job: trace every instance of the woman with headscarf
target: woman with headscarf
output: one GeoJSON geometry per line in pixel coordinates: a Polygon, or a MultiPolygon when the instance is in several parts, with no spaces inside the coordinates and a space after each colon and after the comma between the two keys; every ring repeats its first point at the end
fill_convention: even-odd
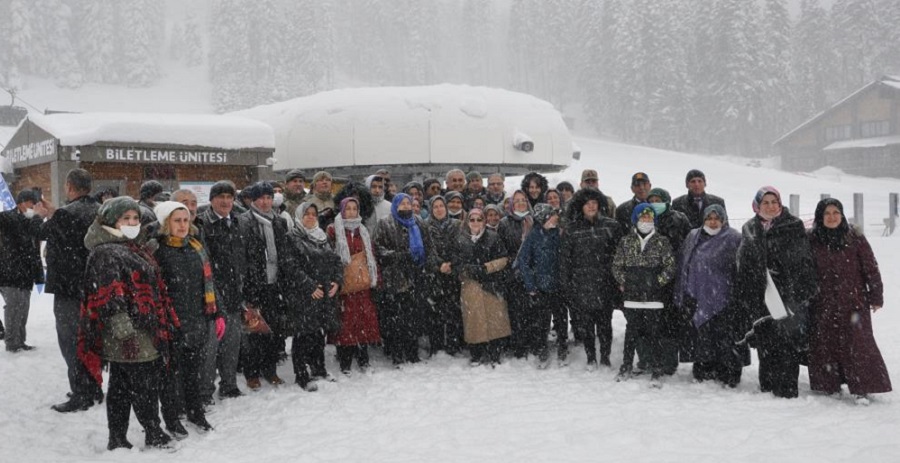
{"type": "Polygon", "coordinates": [[[427,289],[425,277],[425,269],[440,266],[433,254],[433,243],[424,222],[413,214],[411,197],[404,193],[398,193],[392,201],[391,217],[379,222],[375,234],[375,250],[383,280],[384,303],[382,307],[384,324],[382,328],[386,335],[387,349],[394,365],[399,367],[403,362],[415,363],[419,362],[418,345],[417,338],[422,331],[424,293],[427,289]]]}
{"type": "Polygon", "coordinates": [[[347,375],[351,373],[352,360],[356,357],[358,368],[365,373],[369,367],[368,345],[378,343],[382,341],[378,314],[372,296],[371,288],[375,288],[378,283],[378,273],[373,245],[368,229],[363,224],[359,212],[359,200],[351,196],[343,199],[340,204],[340,212],[332,225],[328,227],[327,233],[335,252],[340,258],[343,270],[355,265],[352,259],[363,260],[370,282],[369,287],[348,292],[347,288],[341,291],[340,298],[341,309],[340,316],[340,325],[338,331],[329,335],[329,342],[335,344],[341,372],[347,375]]]}
{"type": "Polygon", "coordinates": [[[448,213],[449,216],[459,221],[459,223],[464,223],[466,215],[465,204],[465,199],[463,195],[456,191],[449,191],[443,196],[446,202],[448,213]]]}
{"type": "Polygon", "coordinates": [[[745,346],[736,346],[735,342],[743,337],[743,333],[736,329],[734,320],[739,310],[736,300],[736,257],[742,234],[729,226],[726,211],[721,205],[714,204],[705,208],[702,214],[704,225],[690,232],[684,242],[679,261],[679,271],[674,293],[674,302],[678,309],[690,322],[690,329],[685,335],[691,337],[693,348],[693,376],[697,381],[714,380],[731,387],[736,387],[740,380],[743,366],[749,365],[750,357],[749,349],[745,346]]]}
{"type": "Polygon", "coordinates": [[[439,195],[431,198],[430,205],[431,215],[425,222],[434,244],[434,254],[439,265],[428,270],[430,293],[428,305],[431,309],[427,316],[426,327],[430,343],[430,354],[434,356],[440,349],[453,356],[461,350],[463,330],[459,297],[460,285],[457,273],[452,265],[452,260],[457,252],[458,242],[461,226],[459,220],[449,217],[445,199],[439,195]]]}
{"type": "Polygon", "coordinates": [[[485,216],[485,225],[487,228],[496,232],[498,231],[499,225],[504,215],[503,209],[499,206],[495,204],[487,204],[483,209],[485,216]]]}
{"type": "MultiPolygon", "coordinates": [[[[533,225],[532,208],[527,195],[521,190],[517,190],[510,198],[507,208],[507,215],[501,219],[497,232],[506,250],[510,262],[515,262],[523,241],[530,232],[533,225]]],[[[523,281],[516,271],[508,272],[507,293],[509,297],[508,302],[508,309],[512,332],[509,342],[511,350],[516,358],[523,358],[527,352],[527,345],[525,333],[525,316],[530,300],[525,290],[523,281]]]]}
{"type": "Polygon", "coordinates": [[[626,380],[630,378],[633,368],[634,355],[639,344],[645,347],[640,351],[646,354],[646,363],[652,375],[651,379],[656,385],[664,373],[664,363],[661,334],[667,287],[675,277],[675,257],[668,239],[655,231],[655,213],[648,203],[640,203],[632,211],[631,221],[633,225],[631,231],[621,239],[613,259],[612,272],[623,297],[623,312],[627,321],[623,362],[616,380],[626,380]]]}
{"type": "Polygon", "coordinates": [[[840,393],[842,383],[848,384],[849,392],[866,404],[868,394],[890,392],[892,388],[888,371],[875,341],[872,329],[872,314],[883,307],[883,286],[877,261],[864,235],[854,228],[850,227],[844,214],[842,203],[836,199],[828,198],[819,202],[816,209],[814,226],[809,235],[812,252],[816,265],[819,292],[814,298],[810,307],[810,330],[809,375],[811,390],[831,394],[840,393]]]}
{"type": "Polygon", "coordinates": [[[216,294],[212,274],[212,267],[204,244],[195,236],[191,234],[191,219],[189,210],[181,202],[168,201],[157,203],[154,210],[160,225],[158,241],[159,246],[154,254],[159,264],[169,297],[180,322],[180,327],[176,332],[174,355],[177,375],[168,376],[164,391],[161,395],[162,415],[168,431],[180,440],[188,434],[179,419],[179,397],[183,397],[187,420],[206,432],[212,428],[206,419],[201,390],[201,370],[208,355],[216,355],[208,348],[218,344],[209,342],[213,336],[219,339],[224,335],[225,321],[216,304],[216,294]]]}
{"type": "Polygon", "coordinates": [[[179,323],[168,298],[158,265],[150,250],[139,246],[135,241],[140,231],[140,206],[132,198],[123,196],[107,200],[100,208],[97,217],[84,238],[84,244],[91,251],[86,266],[84,287],[86,294],[82,303],[77,348],[78,357],[98,384],[102,384],[102,362],[109,364],[109,384],[106,399],[109,435],[108,450],[133,447],[126,437],[132,407],[145,432],[145,444],[149,447],[165,447],[172,439],[160,428],[159,407],[160,378],[170,367],[170,349],[174,329],[179,323]]]}
{"type": "Polygon", "coordinates": [[[324,358],[325,334],[337,329],[336,307],[339,289],[343,279],[343,267],[340,259],[333,251],[328,242],[328,236],[318,225],[318,209],[314,203],[307,201],[297,206],[291,229],[288,233],[288,247],[282,254],[285,273],[292,276],[283,283],[284,296],[286,300],[288,329],[293,336],[291,355],[296,384],[310,392],[318,390],[314,378],[328,378],[324,358]]]}
{"type": "Polygon", "coordinates": [[[472,209],[462,232],[457,238],[458,250],[453,259],[454,268],[461,283],[461,303],[465,342],[469,345],[472,366],[476,366],[484,363],[499,364],[501,351],[501,341],[510,335],[511,331],[505,295],[507,279],[506,275],[509,259],[502,241],[494,231],[486,228],[484,215],[482,209],[472,209]]]}
{"type": "Polygon", "coordinates": [[[744,224],[742,231],[742,242],[738,251],[738,299],[742,304],[742,329],[748,333],[746,337],[757,350],[759,361],[759,379],[761,391],[773,393],[776,397],[793,398],[798,396],[798,381],[801,352],[808,350],[808,306],[817,291],[816,275],[809,242],[802,221],[782,206],[780,193],[774,187],[764,186],[755,194],[752,205],[756,216],[744,224]],[[767,294],[782,301],[787,315],[774,319],[766,302],[767,294]],[[775,284],[768,288],[768,280],[775,284]]]}

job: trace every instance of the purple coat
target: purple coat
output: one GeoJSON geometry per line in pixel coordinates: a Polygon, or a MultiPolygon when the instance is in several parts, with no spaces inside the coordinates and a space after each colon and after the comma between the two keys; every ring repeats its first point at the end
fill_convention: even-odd
{"type": "Polygon", "coordinates": [[[872,328],[871,307],[883,305],[883,287],[878,265],[870,246],[864,236],[852,231],[847,238],[847,245],[839,250],[831,250],[811,234],[810,239],[813,256],[816,262],[819,292],[813,300],[810,310],[811,327],[810,336],[809,371],[811,390],[831,393],[839,392],[842,383],[846,383],[852,394],[878,393],[891,391],[891,383],[886,366],[874,339],[872,328]]]}
{"type": "Polygon", "coordinates": [[[686,296],[696,300],[697,307],[692,320],[694,327],[699,328],[727,307],[730,301],[736,270],[736,254],[742,238],[741,233],[724,224],[721,232],[714,236],[703,233],[702,228],[693,229],[683,243],[680,259],[679,272],[674,295],[674,300],[677,306],[683,307],[683,302],[686,296]]]}

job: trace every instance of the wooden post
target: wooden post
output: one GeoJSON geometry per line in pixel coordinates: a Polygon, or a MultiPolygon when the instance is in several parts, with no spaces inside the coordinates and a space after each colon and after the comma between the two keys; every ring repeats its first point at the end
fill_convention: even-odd
{"type": "Polygon", "coordinates": [[[796,194],[791,194],[789,198],[789,205],[790,211],[795,217],[799,217],[799,212],[800,196],[796,194]]]}
{"type": "Polygon", "coordinates": [[[864,233],[864,220],[863,197],[863,193],[853,193],[853,208],[854,212],[853,219],[854,224],[856,225],[861,233],[864,233]]]}
{"type": "Polygon", "coordinates": [[[898,193],[889,193],[889,204],[888,227],[889,235],[893,233],[896,228],[896,223],[898,215],[898,197],[898,193]]]}

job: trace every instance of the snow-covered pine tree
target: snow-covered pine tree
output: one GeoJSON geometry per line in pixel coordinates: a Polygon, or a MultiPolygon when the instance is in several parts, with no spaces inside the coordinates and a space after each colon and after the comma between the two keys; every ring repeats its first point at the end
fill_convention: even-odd
{"type": "Polygon", "coordinates": [[[491,51],[492,38],[496,29],[493,5],[490,0],[464,0],[462,11],[462,35],[459,39],[466,58],[462,61],[464,69],[465,82],[472,85],[488,85],[494,73],[492,68],[491,51]]]}
{"type": "Polygon", "coordinates": [[[249,0],[217,0],[213,3],[210,18],[209,72],[212,83],[212,94],[213,106],[217,112],[221,113],[249,107],[251,100],[248,87],[256,83],[251,79],[249,56],[250,51],[248,38],[251,33],[246,9],[253,4],[249,0]]]}
{"type": "MultiPolygon", "coordinates": [[[[875,0],[836,0],[832,8],[831,20],[832,24],[831,30],[834,36],[833,42],[838,53],[840,67],[838,71],[838,91],[843,94],[849,94],[876,78],[874,60],[879,53],[882,45],[879,40],[880,28],[879,12],[876,6],[875,0]]],[[[898,27],[895,23],[892,27],[898,27]]]]}
{"type": "Polygon", "coordinates": [[[760,49],[760,65],[766,78],[759,124],[764,140],[774,140],[789,128],[791,120],[791,113],[795,105],[791,89],[791,43],[792,27],[786,0],[766,0],[763,9],[761,29],[763,40],[760,49]]]}
{"type": "Polygon", "coordinates": [[[198,66],[203,64],[205,54],[201,30],[201,24],[197,19],[196,15],[189,12],[185,19],[183,33],[183,42],[184,46],[183,53],[183,58],[186,65],[190,67],[198,66]]]}
{"type": "Polygon", "coordinates": [[[115,58],[122,43],[122,38],[114,27],[118,18],[119,3],[114,0],[82,0],[75,4],[75,30],[78,56],[83,70],[85,80],[89,82],[106,83],[119,83],[122,69],[119,61],[115,58]]]}
{"type": "Polygon", "coordinates": [[[185,28],[183,22],[177,22],[173,25],[169,35],[168,46],[168,59],[175,61],[180,61],[185,53],[185,28]]]}
{"type": "Polygon", "coordinates": [[[791,57],[792,92],[795,103],[790,126],[798,124],[827,108],[830,102],[829,88],[837,72],[837,57],[831,44],[833,38],[830,32],[828,13],[822,6],[819,0],[801,0],[800,13],[794,29],[791,57]]]}
{"type": "Polygon", "coordinates": [[[158,26],[163,20],[154,0],[136,0],[128,4],[121,4],[121,26],[119,30],[123,45],[120,57],[123,73],[124,81],[127,85],[135,87],[147,87],[156,82],[160,76],[160,70],[158,62],[158,53],[160,49],[158,26]]]}

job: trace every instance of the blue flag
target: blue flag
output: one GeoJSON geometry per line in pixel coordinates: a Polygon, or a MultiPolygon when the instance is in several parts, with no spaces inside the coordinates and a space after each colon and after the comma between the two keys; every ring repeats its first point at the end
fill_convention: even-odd
{"type": "Polygon", "coordinates": [[[6,183],[4,178],[0,174],[0,211],[10,210],[14,208],[16,204],[14,199],[6,183]]]}

